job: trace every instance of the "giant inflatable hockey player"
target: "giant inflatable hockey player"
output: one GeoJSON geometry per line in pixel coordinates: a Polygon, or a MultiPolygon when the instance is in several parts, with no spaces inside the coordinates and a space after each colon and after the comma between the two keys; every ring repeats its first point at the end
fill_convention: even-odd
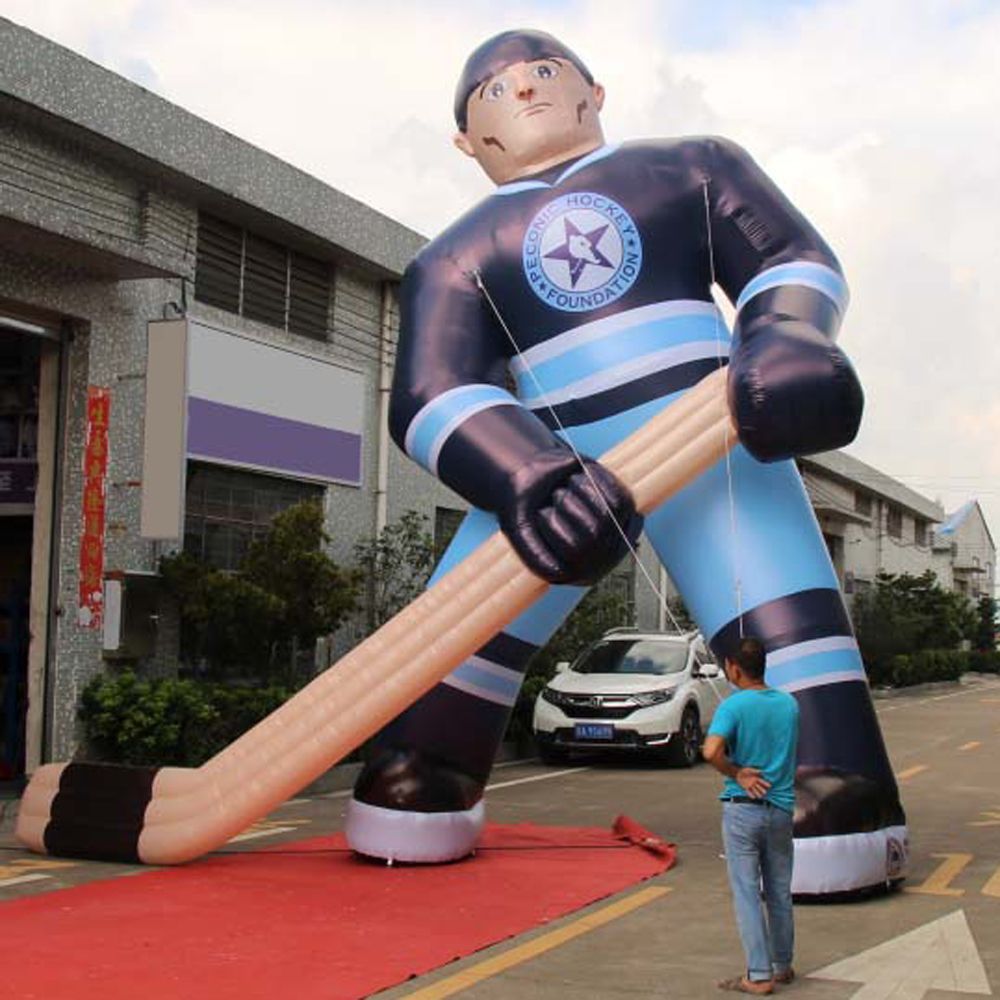
{"type": "Polygon", "coordinates": [[[902,876],[907,842],[905,822],[847,611],[792,456],[844,446],[857,432],[864,399],[855,372],[835,341],[848,297],[837,259],[815,231],[739,146],[719,138],[659,139],[606,145],[599,120],[605,92],[574,52],[544,32],[510,31],[489,40],[470,55],[456,92],[457,147],[477,160],[497,189],[425,248],[408,268],[401,289],[402,323],[390,418],[393,436],[409,455],[470,502],[472,508],[434,575],[444,574],[499,528],[533,572],[557,586],[386,728],[355,788],[346,830],[352,847],[369,856],[419,862],[452,860],[473,852],[484,817],[483,790],[528,658],[544,645],[590,585],[618,561],[643,529],[718,657],[730,652],[742,632],[760,637],[768,652],[768,683],[795,693],[801,709],[794,890],[801,895],[852,892],[890,884],[902,876]],[[732,454],[641,521],[628,490],[594,459],[711,371],[728,363],[728,397],[740,440],[732,454]],[[735,304],[737,313],[731,340],[709,290],[715,281],[735,304]]]}

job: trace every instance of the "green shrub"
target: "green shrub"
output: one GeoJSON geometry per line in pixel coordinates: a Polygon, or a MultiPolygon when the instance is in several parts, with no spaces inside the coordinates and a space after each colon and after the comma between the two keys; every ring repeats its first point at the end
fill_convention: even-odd
{"type": "Polygon", "coordinates": [[[218,752],[284,702],[292,692],[280,687],[238,687],[186,679],[142,680],[129,670],[119,675],[101,675],[93,679],[82,692],[79,714],[91,749],[103,761],[140,765],[198,766],[218,752]]]}
{"type": "Polygon", "coordinates": [[[968,670],[983,673],[1000,674],[1000,651],[994,650],[975,650],[967,654],[968,658],[968,670]]]}
{"type": "Polygon", "coordinates": [[[902,687],[931,682],[957,680],[969,667],[969,653],[956,650],[922,650],[911,654],[898,654],[891,659],[884,681],[895,687],[902,687]]]}

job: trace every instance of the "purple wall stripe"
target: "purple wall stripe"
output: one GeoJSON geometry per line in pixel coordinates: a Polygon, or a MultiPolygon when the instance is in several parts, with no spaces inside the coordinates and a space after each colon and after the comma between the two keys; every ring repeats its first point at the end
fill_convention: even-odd
{"type": "Polygon", "coordinates": [[[361,435],[274,416],[194,397],[188,397],[188,419],[187,452],[192,455],[359,485],[361,480],[361,435]]]}

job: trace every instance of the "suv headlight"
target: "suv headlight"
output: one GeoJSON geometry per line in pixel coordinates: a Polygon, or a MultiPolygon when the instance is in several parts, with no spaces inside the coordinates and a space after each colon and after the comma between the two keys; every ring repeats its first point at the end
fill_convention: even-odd
{"type": "Polygon", "coordinates": [[[673,697],[673,690],[658,690],[633,694],[630,696],[639,706],[646,707],[667,702],[673,697]]]}
{"type": "Polygon", "coordinates": [[[550,687],[547,686],[542,689],[541,695],[542,699],[554,705],[558,706],[563,704],[563,697],[561,693],[550,687]]]}

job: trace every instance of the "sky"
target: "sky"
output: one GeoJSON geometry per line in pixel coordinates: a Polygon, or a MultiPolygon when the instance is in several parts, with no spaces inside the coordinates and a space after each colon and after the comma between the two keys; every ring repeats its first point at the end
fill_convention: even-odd
{"type": "Polygon", "coordinates": [[[862,430],[848,452],[952,510],[974,496],[981,501],[995,542],[1000,540],[1000,238],[1000,0],[536,0],[532,2],[334,0],[0,0],[0,14],[75,50],[431,237],[491,189],[478,167],[451,147],[453,87],[467,53],[487,36],[514,26],[550,30],[577,51],[609,93],[602,118],[608,140],[713,132],[743,144],[838,253],[851,287],[852,303],[839,338],[861,377],[868,398],[862,430]]]}

